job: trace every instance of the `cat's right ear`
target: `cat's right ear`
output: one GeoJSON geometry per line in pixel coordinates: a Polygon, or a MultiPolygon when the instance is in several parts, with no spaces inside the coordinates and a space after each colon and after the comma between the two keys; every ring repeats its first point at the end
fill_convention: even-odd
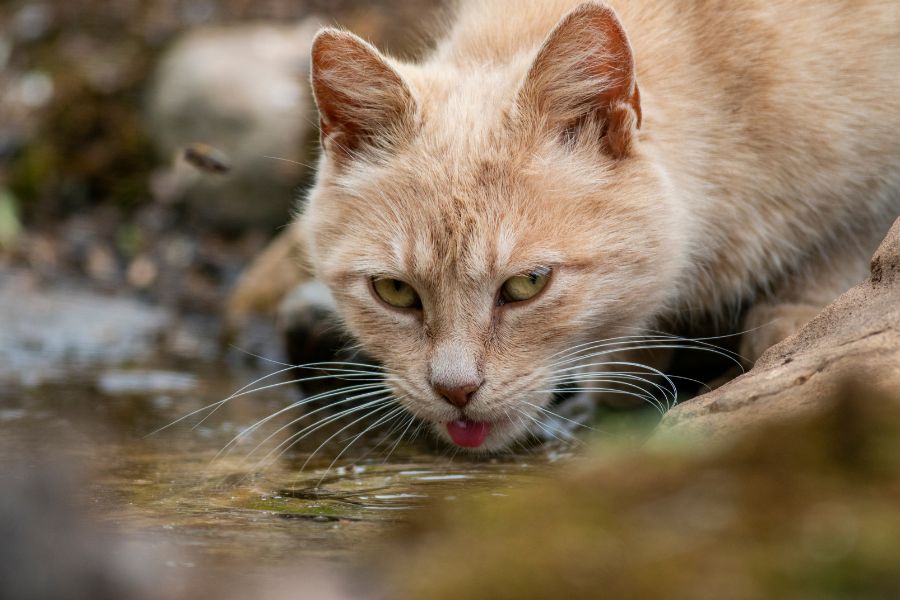
{"type": "Polygon", "coordinates": [[[411,91],[399,74],[373,46],[352,33],[326,28],[319,32],[313,41],[311,55],[311,83],[320,118],[320,136],[323,149],[338,162],[372,149],[387,149],[403,134],[410,124],[415,105],[411,91]]]}
{"type": "MultiPolygon", "coordinates": [[[[562,132],[576,131],[587,123],[602,126],[600,137],[604,150],[618,159],[627,155],[634,137],[641,124],[641,108],[632,51],[624,29],[614,11],[604,4],[593,1],[578,6],[562,19],[541,47],[519,91],[518,102],[520,108],[534,120],[562,132]]],[[[585,127],[586,131],[596,132],[596,128],[585,127]]]]}

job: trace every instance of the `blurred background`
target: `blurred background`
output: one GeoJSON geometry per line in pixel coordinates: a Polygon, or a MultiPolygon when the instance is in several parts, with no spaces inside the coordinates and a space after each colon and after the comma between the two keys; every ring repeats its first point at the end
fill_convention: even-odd
{"type": "MultiPolygon", "coordinates": [[[[399,2],[348,0],[103,0],[44,1],[6,0],[0,4],[0,282],[0,302],[22,302],[52,285],[88,286],[91,291],[140,298],[174,315],[209,319],[207,333],[214,331],[226,297],[242,268],[290,218],[290,212],[310,180],[316,156],[316,118],[307,85],[310,38],[321,24],[341,24],[400,56],[415,54],[425,46],[423,35],[438,0],[399,2]],[[182,159],[186,145],[207,143],[228,172],[198,169],[182,159]]],[[[0,318],[11,313],[0,306],[0,318]]]]}

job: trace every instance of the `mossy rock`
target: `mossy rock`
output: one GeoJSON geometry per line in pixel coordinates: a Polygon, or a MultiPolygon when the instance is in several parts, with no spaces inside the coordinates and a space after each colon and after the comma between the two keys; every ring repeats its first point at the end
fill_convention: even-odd
{"type": "Polygon", "coordinates": [[[385,597],[447,599],[612,598],[900,598],[900,410],[897,400],[858,386],[847,386],[818,413],[756,428],[729,444],[654,449],[612,457],[595,455],[577,464],[559,477],[506,498],[487,497],[430,514],[387,569],[390,588],[385,597]]]}

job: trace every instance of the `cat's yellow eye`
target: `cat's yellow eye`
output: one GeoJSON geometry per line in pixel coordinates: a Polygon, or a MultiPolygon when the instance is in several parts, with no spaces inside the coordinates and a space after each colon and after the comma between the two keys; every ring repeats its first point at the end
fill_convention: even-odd
{"type": "Polygon", "coordinates": [[[372,287],[379,298],[387,304],[394,307],[406,309],[417,308],[421,306],[420,298],[414,288],[410,285],[398,279],[386,278],[377,278],[372,281],[372,287]]]}
{"type": "Polygon", "coordinates": [[[540,269],[525,275],[519,275],[512,277],[505,282],[501,289],[500,299],[504,303],[520,302],[528,300],[536,296],[544,289],[548,282],[550,273],[549,269],[540,269]]]}

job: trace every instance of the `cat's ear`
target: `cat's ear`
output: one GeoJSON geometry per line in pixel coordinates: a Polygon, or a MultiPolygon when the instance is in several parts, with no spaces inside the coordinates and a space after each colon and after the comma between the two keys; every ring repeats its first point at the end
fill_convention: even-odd
{"type": "Polygon", "coordinates": [[[572,131],[592,118],[603,124],[602,135],[605,151],[618,158],[628,154],[634,136],[641,123],[641,109],[632,53],[625,31],[612,9],[600,3],[588,2],[579,6],[562,19],[539,50],[519,92],[519,106],[537,119],[561,132],[572,131]]]}
{"type": "Polygon", "coordinates": [[[351,33],[328,28],[319,32],[313,41],[311,55],[311,80],[315,100],[319,110],[321,142],[325,151],[339,161],[371,148],[387,149],[410,124],[415,104],[410,89],[397,72],[373,46],[351,33]]]}

